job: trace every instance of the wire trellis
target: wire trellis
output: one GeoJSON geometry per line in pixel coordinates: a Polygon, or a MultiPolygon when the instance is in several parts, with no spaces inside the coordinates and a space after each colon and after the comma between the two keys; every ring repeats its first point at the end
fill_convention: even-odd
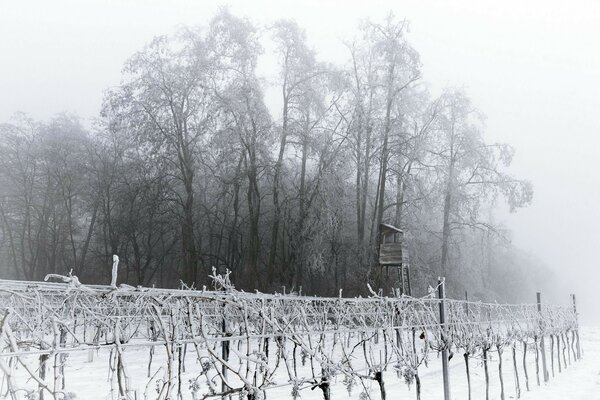
{"type": "Polygon", "coordinates": [[[234,395],[253,400],[263,398],[269,390],[289,385],[291,398],[296,398],[304,388],[320,389],[325,400],[329,400],[332,378],[341,379],[348,390],[358,386],[366,398],[372,398],[365,384],[370,381],[378,383],[380,398],[386,398],[383,371],[392,370],[408,384],[416,383],[418,399],[420,395],[419,367],[430,364],[433,354],[446,350],[463,353],[468,366],[469,357],[482,355],[485,363],[489,351],[515,350],[516,345],[537,347],[541,338],[548,337],[563,344],[563,364],[565,347],[576,360],[575,345],[579,346],[577,318],[574,308],[544,305],[540,312],[535,304],[497,304],[434,298],[433,294],[424,298],[371,296],[366,298],[332,298],[240,292],[235,289],[227,276],[214,274],[215,290],[175,290],[122,286],[81,285],[78,280],[65,277],[66,283],[0,281],[0,369],[4,373],[0,394],[12,399],[69,399],[71,395],[65,382],[67,354],[88,351],[90,362],[101,349],[110,352],[108,398],[121,399],[154,398],[162,399],[189,398],[193,400],[234,395]],[[134,351],[146,353],[147,373],[142,378],[129,373],[128,366],[134,351]],[[440,324],[440,304],[445,307],[446,320],[440,324]],[[190,358],[197,362],[193,365],[185,360],[190,358]]]}

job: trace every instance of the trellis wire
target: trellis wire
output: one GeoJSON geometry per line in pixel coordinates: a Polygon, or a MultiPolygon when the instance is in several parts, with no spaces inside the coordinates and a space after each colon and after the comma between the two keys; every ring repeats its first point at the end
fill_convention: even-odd
{"type": "Polygon", "coordinates": [[[575,308],[545,305],[540,312],[535,304],[501,304],[445,299],[446,323],[440,324],[438,310],[440,299],[430,296],[424,298],[371,296],[367,298],[315,297],[239,292],[230,284],[228,277],[214,274],[215,290],[174,290],[93,285],[21,282],[0,280],[0,366],[5,376],[1,385],[9,398],[70,398],[64,383],[64,353],[105,349],[110,350],[111,396],[116,399],[135,399],[142,395],[134,388],[127,370],[126,350],[142,348],[150,350],[146,388],[154,381],[158,399],[182,398],[185,392],[194,399],[228,396],[235,393],[253,400],[261,398],[272,388],[292,385],[292,398],[303,388],[320,388],[326,400],[330,398],[330,381],[335,376],[343,377],[346,387],[362,386],[366,398],[371,398],[364,382],[373,381],[379,385],[381,399],[386,397],[383,372],[391,367],[410,384],[415,382],[417,399],[420,395],[419,367],[430,362],[430,354],[450,350],[464,353],[466,362],[481,353],[486,364],[488,352],[512,348],[520,344],[536,346],[540,338],[546,336],[563,343],[563,363],[566,367],[565,349],[576,358],[575,345],[580,346],[575,308]],[[163,365],[152,367],[153,348],[163,346],[167,355],[163,365]],[[198,362],[199,370],[182,372],[186,357],[194,357],[198,362]],[[16,380],[15,368],[20,365],[26,371],[28,381],[16,380]],[[183,375],[195,377],[184,390],[181,383],[183,375]],[[298,357],[307,362],[304,373],[298,366],[298,357]],[[51,369],[54,376],[48,378],[46,369],[51,369]],[[39,361],[31,360],[31,356],[39,356],[39,361]]]}

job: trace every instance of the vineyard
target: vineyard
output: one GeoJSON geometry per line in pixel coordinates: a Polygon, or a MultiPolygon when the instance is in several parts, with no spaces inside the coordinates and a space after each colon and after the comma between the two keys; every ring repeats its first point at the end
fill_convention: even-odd
{"type": "Polygon", "coordinates": [[[0,399],[192,399],[227,398],[252,400],[281,397],[281,392],[291,399],[317,394],[321,399],[346,398],[351,393],[362,399],[394,398],[385,390],[391,379],[398,379],[413,387],[416,400],[422,398],[422,372],[441,364],[444,371],[444,390],[449,399],[448,359],[462,363],[470,399],[473,369],[483,367],[487,398],[491,397],[490,374],[499,377],[499,393],[492,394],[496,398],[520,397],[523,391],[532,389],[581,356],[576,308],[534,304],[505,305],[445,299],[443,281],[425,298],[399,296],[383,297],[374,292],[367,298],[328,298],[280,294],[249,293],[236,290],[227,276],[213,274],[214,290],[170,290],[122,285],[118,287],[83,285],[74,277],[64,277],[65,283],[0,281],[0,399]],[[512,378],[511,393],[504,383],[504,375],[512,378]]]}

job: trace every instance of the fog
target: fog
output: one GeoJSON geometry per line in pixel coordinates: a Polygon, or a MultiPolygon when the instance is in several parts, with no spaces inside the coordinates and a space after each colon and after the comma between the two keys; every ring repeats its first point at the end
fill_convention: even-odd
{"type": "MultiPolygon", "coordinates": [[[[345,50],[341,39],[351,37],[361,18],[382,19],[389,11],[410,21],[410,40],[421,56],[424,77],[434,93],[447,85],[465,87],[479,109],[486,114],[487,138],[512,144],[517,151],[512,168],[514,173],[531,181],[535,190],[533,204],[513,214],[502,211],[500,218],[513,231],[513,242],[519,247],[535,255],[558,274],[564,302],[572,291],[577,294],[583,320],[600,322],[596,309],[596,286],[600,276],[597,253],[600,242],[600,176],[597,165],[600,155],[600,53],[597,48],[600,35],[600,3],[593,1],[507,1],[503,2],[461,1],[277,1],[242,1],[228,2],[231,13],[265,24],[278,18],[295,18],[307,31],[310,44],[332,61],[344,59],[345,50]]],[[[0,8],[0,122],[7,121],[15,111],[23,111],[43,120],[61,111],[75,112],[89,122],[98,114],[104,90],[120,82],[123,62],[155,35],[171,33],[179,25],[205,24],[224,3],[213,1],[27,1],[1,2],[0,8]]]]}

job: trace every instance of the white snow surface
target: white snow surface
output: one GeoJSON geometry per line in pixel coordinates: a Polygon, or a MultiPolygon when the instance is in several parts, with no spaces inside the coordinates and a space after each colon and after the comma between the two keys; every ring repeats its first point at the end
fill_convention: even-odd
{"type": "MultiPolygon", "coordinates": [[[[528,370],[530,391],[526,391],[521,352],[517,352],[517,367],[522,390],[521,399],[526,400],[600,400],[600,327],[582,327],[580,333],[583,355],[580,361],[567,363],[567,368],[558,373],[558,366],[555,360],[554,378],[552,376],[550,360],[548,355],[549,382],[544,384],[540,370],[540,387],[536,381],[535,352],[528,353],[528,370]]],[[[95,356],[93,362],[87,362],[87,352],[74,352],[68,356],[66,368],[66,389],[76,395],[75,399],[94,400],[117,399],[116,390],[111,393],[108,366],[109,351],[101,352],[95,356]]],[[[148,349],[127,349],[126,366],[133,387],[138,391],[138,399],[155,399],[157,395],[153,384],[147,386],[148,349]]],[[[443,400],[441,365],[440,358],[432,355],[428,367],[423,366],[419,368],[422,388],[421,400],[443,400]]],[[[342,376],[338,375],[332,382],[331,391],[331,399],[380,399],[379,388],[375,381],[366,381],[364,388],[358,381],[349,394],[344,385],[342,376]],[[365,391],[369,396],[361,395],[365,391]]],[[[462,355],[457,354],[450,361],[451,395],[453,400],[467,399],[467,384],[464,363],[462,355]]],[[[416,399],[414,384],[409,387],[392,371],[387,371],[383,374],[388,399],[416,399]]],[[[485,388],[484,371],[480,357],[474,357],[471,362],[472,400],[485,399],[485,388]]],[[[503,354],[503,372],[505,391],[505,399],[517,399],[512,356],[510,349],[506,349],[503,354]]],[[[489,365],[490,385],[490,400],[500,400],[500,390],[497,353],[492,353],[489,365]]],[[[267,389],[267,399],[292,399],[290,387],[283,376],[278,381],[281,386],[267,389]]],[[[197,366],[189,364],[182,385],[183,399],[192,399],[188,379],[193,378],[197,366]]],[[[300,400],[324,399],[321,390],[306,388],[300,391],[300,400]]],[[[160,347],[156,347],[152,365],[153,371],[158,369],[164,356],[160,347]]],[[[551,345],[546,337],[547,352],[551,345]]],[[[238,400],[240,395],[233,395],[232,400],[238,400]]]]}
{"type": "MultiPolygon", "coordinates": [[[[581,327],[580,331],[583,355],[581,360],[572,364],[559,375],[556,370],[554,378],[550,377],[549,383],[540,387],[535,386],[531,388],[533,390],[522,395],[520,399],[529,400],[600,400],[600,327],[581,327]]],[[[514,393],[509,392],[510,396],[507,398],[514,398],[514,393]]],[[[465,398],[457,393],[456,399],[465,398]]]]}

